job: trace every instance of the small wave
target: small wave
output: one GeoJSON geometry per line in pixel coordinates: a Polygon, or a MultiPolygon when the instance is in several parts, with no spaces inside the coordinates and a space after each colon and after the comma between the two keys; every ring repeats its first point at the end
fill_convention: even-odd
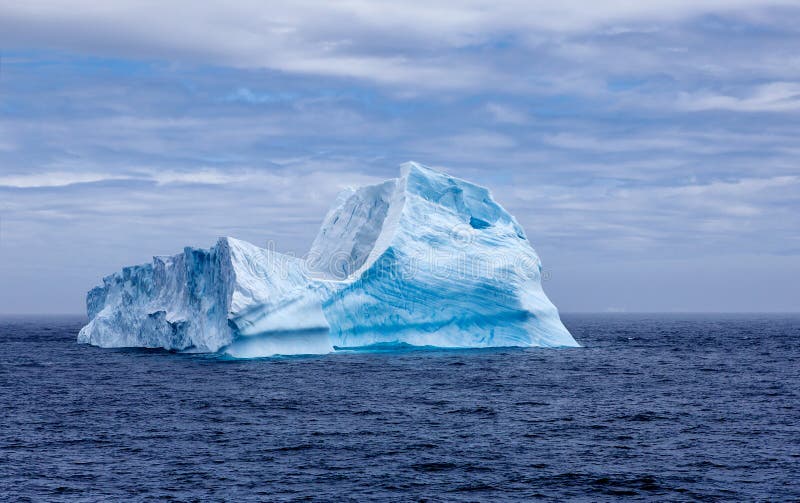
{"type": "Polygon", "coordinates": [[[413,470],[421,472],[438,472],[450,470],[454,469],[458,467],[456,464],[447,462],[429,462],[427,463],[418,463],[410,466],[413,470]]]}

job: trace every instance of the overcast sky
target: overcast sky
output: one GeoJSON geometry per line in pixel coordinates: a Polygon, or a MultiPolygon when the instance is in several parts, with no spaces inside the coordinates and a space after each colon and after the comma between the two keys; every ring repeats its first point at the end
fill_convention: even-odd
{"type": "Polygon", "coordinates": [[[0,313],[83,313],[85,292],[121,266],[146,262],[153,254],[175,254],[187,245],[207,247],[224,234],[299,254],[306,252],[328,207],[340,189],[396,176],[399,164],[411,159],[486,185],[525,228],[549,275],[544,288],[562,311],[800,311],[800,8],[796,1],[721,0],[441,2],[419,1],[167,2],[29,1],[0,4],[0,313]]]}

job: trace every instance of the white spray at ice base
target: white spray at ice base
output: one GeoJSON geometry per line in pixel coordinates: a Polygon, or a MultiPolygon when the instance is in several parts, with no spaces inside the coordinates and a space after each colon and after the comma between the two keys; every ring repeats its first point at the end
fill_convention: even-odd
{"type": "Polygon", "coordinates": [[[495,201],[487,189],[412,162],[402,165],[400,178],[342,193],[328,214],[306,258],[302,259],[227,237],[209,249],[186,248],[182,254],[154,258],[151,264],[128,267],[108,277],[87,295],[88,324],[79,332],[78,341],[104,347],[142,347],[201,352],[225,352],[236,357],[327,353],[337,349],[398,344],[452,348],[578,346],[542,289],[540,260],[516,220],[495,201]]]}

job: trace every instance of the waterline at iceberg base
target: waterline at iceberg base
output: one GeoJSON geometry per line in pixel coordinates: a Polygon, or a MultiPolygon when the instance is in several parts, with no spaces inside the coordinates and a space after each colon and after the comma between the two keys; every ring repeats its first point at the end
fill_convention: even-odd
{"type": "Polygon", "coordinates": [[[88,324],[79,332],[78,341],[104,347],[141,347],[200,352],[224,352],[235,357],[328,353],[337,349],[398,344],[455,348],[508,347],[578,347],[541,287],[541,263],[519,223],[481,187],[412,162],[402,165],[400,178],[343,192],[327,215],[307,257],[297,258],[226,236],[209,249],[186,248],[180,255],[153,258],[153,263],[128,267],[103,279],[103,284],[87,294],[88,324]]]}

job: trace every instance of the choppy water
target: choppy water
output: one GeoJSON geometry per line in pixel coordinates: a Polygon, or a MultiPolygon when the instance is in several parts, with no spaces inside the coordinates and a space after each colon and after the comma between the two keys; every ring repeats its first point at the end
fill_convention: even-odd
{"type": "Polygon", "coordinates": [[[565,317],[565,323],[585,348],[558,350],[416,350],[241,361],[149,350],[104,350],[74,343],[82,319],[72,318],[7,318],[0,320],[0,501],[172,500],[469,501],[607,499],[678,500],[791,500],[800,498],[800,316],[581,315],[565,317]]]}

